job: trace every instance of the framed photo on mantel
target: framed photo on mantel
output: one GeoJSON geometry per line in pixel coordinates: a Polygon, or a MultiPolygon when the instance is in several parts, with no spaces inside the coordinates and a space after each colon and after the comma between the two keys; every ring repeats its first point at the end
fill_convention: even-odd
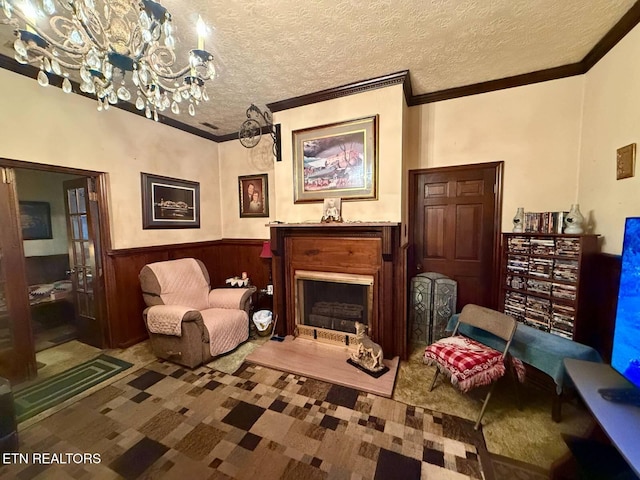
{"type": "Polygon", "coordinates": [[[143,229],[195,228],[200,228],[200,184],[196,182],[154,175],[141,172],[142,191],[143,229]]]}

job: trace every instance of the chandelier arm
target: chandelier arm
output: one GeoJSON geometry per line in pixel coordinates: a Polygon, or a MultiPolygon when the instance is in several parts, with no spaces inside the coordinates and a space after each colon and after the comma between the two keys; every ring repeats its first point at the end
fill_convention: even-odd
{"type": "Polygon", "coordinates": [[[79,70],[83,66],[76,64],[67,62],[62,59],[58,56],[53,55],[52,53],[47,50],[37,46],[33,46],[29,48],[28,53],[33,54],[37,53],[39,55],[34,55],[36,58],[33,60],[40,60],[44,57],[50,60],[56,60],[60,65],[62,67],[72,70],[79,70]]]}
{"type": "MultiPolygon", "coordinates": [[[[88,36],[93,43],[97,45],[106,50],[106,46],[95,36],[92,29],[79,17],[75,17],[75,19],[79,24],[84,34],[88,36]]],[[[91,17],[99,25],[102,36],[106,36],[106,30],[99,17],[94,14],[91,11],[87,18],[91,17]]]]}

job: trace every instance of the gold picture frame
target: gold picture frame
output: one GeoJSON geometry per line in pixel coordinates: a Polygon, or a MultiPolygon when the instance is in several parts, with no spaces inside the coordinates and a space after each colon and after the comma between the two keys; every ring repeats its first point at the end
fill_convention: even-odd
{"type": "Polygon", "coordinates": [[[636,143],[631,144],[617,149],[616,164],[617,180],[633,177],[634,173],[636,150],[636,143]]]}
{"type": "Polygon", "coordinates": [[[343,200],[364,199],[377,199],[378,167],[378,132],[378,115],[348,121],[293,131],[294,203],[321,202],[328,197],[337,197],[343,200]]]}

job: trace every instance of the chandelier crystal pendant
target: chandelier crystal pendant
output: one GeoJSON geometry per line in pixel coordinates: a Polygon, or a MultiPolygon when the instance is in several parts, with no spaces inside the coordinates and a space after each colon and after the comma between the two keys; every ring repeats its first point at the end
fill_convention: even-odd
{"type": "Polygon", "coordinates": [[[214,78],[216,73],[212,55],[204,49],[204,36],[207,28],[200,17],[197,24],[198,47],[190,50],[187,66],[177,67],[176,42],[170,14],[160,3],[149,0],[0,0],[0,22],[14,27],[16,38],[14,42],[15,58],[19,63],[35,65],[41,68],[36,79],[41,86],[49,86],[49,74],[63,76],[62,89],[67,93],[73,91],[69,72],[76,72],[81,91],[96,96],[99,111],[108,109],[110,105],[131,100],[135,94],[135,107],[158,122],[158,113],[168,109],[176,115],[185,108],[193,117],[196,105],[209,99],[205,82],[214,78]]]}

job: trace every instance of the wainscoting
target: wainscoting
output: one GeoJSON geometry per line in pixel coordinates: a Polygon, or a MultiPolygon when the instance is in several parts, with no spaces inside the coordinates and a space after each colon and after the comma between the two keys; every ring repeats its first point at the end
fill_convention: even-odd
{"type": "Polygon", "coordinates": [[[222,239],[217,241],[166,245],[108,251],[105,269],[108,327],[108,348],[126,348],[147,338],[147,334],[142,318],[142,312],[145,307],[139,282],[138,275],[143,266],[153,262],[192,257],[202,260],[210,274],[212,286],[225,286],[225,279],[247,271],[253,285],[260,289],[265,288],[269,274],[269,260],[260,258],[263,240],[257,239],[222,239]]]}
{"type": "MultiPolygon", "coordinates": [[[[198,258],[206,264],[213,286],[224,286],[225,279],[247,270],[253,284],[260,289],[267,285],[269,273],[268,260],[260,258],[263,240],[257,239],[223,239],[215,241],[115,250],[108,252],[105,267],[108,327],[108,348],[125,348],[146,339],[147,335],[142,319],[142,312],[145,306],[139,284],[138,275],[143,266],[152,262],[189,257],[198,258]]],[[[610,361],[612,337],[615,319],[621,262],[619,255],[597,254],[594,271],[597,276],[592,294],[596,296],[598,327],[592,334],[590,345],[597,349],[606,361],[610,361]]],[[[401,332],[404,321],[400,321],[387,338],[402,339],[406,333],[401,332]]],[[[402,299],[396,298],[397,304],[394,300],[386,304],[397,312],[403,312],[402,299]]],[[[402,355],[401,341],[396,345],[389,345],[389,351],[402,355]]],[[[392,285],[399,287],[403,273],[393,276],[392,285]]],[[[274,276],[283,275],[281,264],[274,267],[274,276]]],[[[281,313],[285,310],[284,297],[279,305],[281,313]]]]}

